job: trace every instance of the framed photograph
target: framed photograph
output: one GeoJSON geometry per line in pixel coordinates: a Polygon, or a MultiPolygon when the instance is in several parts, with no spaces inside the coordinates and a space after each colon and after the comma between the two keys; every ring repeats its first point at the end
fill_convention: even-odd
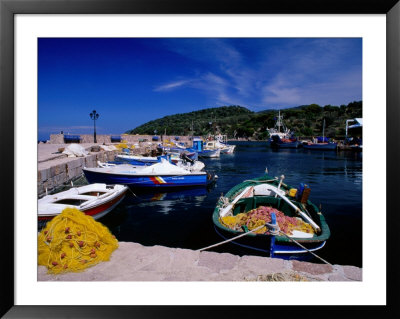
{"type": "MultiPolygon", "coordinates": [[[[1,34],[1,85],[0,108],[2,159],[2,204],[3,246],[0,314],[7,318],[34,317],[185,317],[224,316],[250,313],[280,315],[284,309],[285,314],[307,316],[313,311],[328,311],[343,316],[370,312],[372,305],[375,313],[385,317],[394,317],[396,312],[394,291],[397,281],[394,270],[395,235],[396,189],[394,180],[398,175],[399,156],[395,140],[398,135],[399,107],[400,5],[397,0],[377,1],[303,1],[264,2],[250,1],[228,4],[220,2],[171,0],[165,1],[67,1],[63,0],[41,1],[0,0],[1,34]],[[354,259],[339,259],[350,264],[355,260],[362,271],[362,280],[338,282],[334,279],[312,283],[286,282],[282,283],[184,280],[146,281],[38,281],[37,262],[37,216],[38,140],[42,131],[44,137],[62,129],[41,113],[38,106],[46,104],[46,110],[50,111],[58,93],[50,69],[45,76],[40,71],[55,65],[47,62],[59,57],[69,57],[68,62],[57,67],[73,70],[65,82],[65,107],[76,102],[66,91],[73,92],[74,80],[81,85],[85,104],[90,103],[90,96],[83,92],[85,83],[96,94],[113,103],[112,93],[128,90],[150,111],[149,96],[140,96],[152,82],[151,92],[160,97],[186,87],[186,92],[169,100],[169,107],[179,113],[196,111],[186,105],[195,98],[203,105],[260,105],[259,111],[271,101],[287,107],[308,99],[300,99],[318,89],[326,110],[338,100],[362,101],[363,144],[360,189],[362,184],[362,214],[358,243],[343,241],[343,253],[354,259]],[[131,46],[141,49],[129,50],[144,66],[132,84],[140,88],[135,90],[112,78],[118,73],[107,73],[109,83],[116,82],[123,86],[106,93],[106,86],[93,88],[92,78],[83,79],[78,69],[88,67],[79,57],[102,60],[104,51],[131,46]],[[287,58],[287,50],[304,51],[304,61],[292,61],[295,68],[280,66],[280,73],[274,64],[287,58]],[[224,74],[196,67],[196,72],[173,72],[175,62],[190,68],[197,63],[215,64],[224,74]],[[345,81],[338,78],[333,67],[325,67],[324,63],[332,65],[336,55],[345,46],[353,49],[343,52],[341,66],[346,73],[345,81]],[[263,64],[254,53],[256,47],[259,53],[270,49],[275,58],[263,64]],[[157,67],[165,68],[158,82],[145,80],[153,73],[145,71],[157,67]],[[318,59],[319,49],[328,47],[332,54],[323,61],[318,59]],[[295,86],[285,85],[294,78],[311,81],[310,77],[316,77],[310,82],[295,86]],[[261,72],[274,74],[274,81],[263,82],[261,72]],[[54,92],[43,99],[39,84],[54,92]],[[100,51],[83,51],[87,42],[100,51]],[[324,98],[324,85],[335,93],[324,98]],[[321,71],[307,78],[303,74],[309,74],[312,67],[321,71]],[[215,98],[202,100],[199,91],[215,98]],[[152,57],[164,63],[151,65],[152,57]],[[354,89],[357,95],[350,95],[348,88],[354,89]],[[226,83],[228,76],[231,83],[231,90],[226,83]],[[357,62],[347,64],[353,57],[357,62]],[[181,106],[178,100],[186,98],[181,106]],[[178,54],[181,60],[173,60],[178,54]]],[[[108,63],[108,70],[133,67],[122,58],[114,56],[98,63],[108,63]]],[[[148,121],[144,109],[137,108],[134,115],[143,123],[148,121]]],[[[91,133],[93,128],[76,125],[75,135],[85,130],[91,133]]],[[[343,224],[353,225],[350,217],[342,213],[343,224]]],[[[78,103],[68,115],[73,119],[78,103]]],[[[154,106],[154,117],[163,112],[154,106]]],[[[343,193],[347,189],[337,190],[332,185],[332,192],[343,193]]],[[[354,174],[351,167],[346,167],[346,174],[354,174]]],[[[117,124],[111,133],[120,134],[117,124]]],[[[153,105],[163,103],[158,99],[154,99],[153,105]]],[[[92,111],[90,119],[98,119],[92,111]]],[[[98,70],[91,70],[92,75],[98,74],[98,70]]],[[[113,122],[118,122],[118,116],[114,115],[113,122]]]]}

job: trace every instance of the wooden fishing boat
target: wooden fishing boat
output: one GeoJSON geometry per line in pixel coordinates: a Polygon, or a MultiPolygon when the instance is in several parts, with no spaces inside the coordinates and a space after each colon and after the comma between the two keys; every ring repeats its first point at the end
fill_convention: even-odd
{"type": "Polygon", "coordinates": [[[122,201],[126,194],[128,187],[121,185],[109,185],[97,183],[78,187],[74,187],[66,191],[50,195],[47,195],[38,200],[38,217],[39,221],[45,221],[50,220],[62,212],[66,207],[73,207],[78,209],[86,214],[91,216],[95,219],[103,217],[118,205],[122,201]]]}
{"type": "Polygon", "coordinates": [[[313,252],[322,248],[330,236],[330,230],[321,212],[308,198],[310,189],[303,185],[297,189],[292,188],[276,178],[265,175],[258,178],[242,182],[230,190],[225,196],[220,198],[213,213],[213,222],[217,233],[224,239],[234,239],[232,243],[242,246],[247,251],[255,253],[261,253],[271,257],[290,259],[307,260],[313,257],[309,251],[313,252]],[[275,219],[280,228],[278,233],[274,234],[274,221],[275,219]]]}

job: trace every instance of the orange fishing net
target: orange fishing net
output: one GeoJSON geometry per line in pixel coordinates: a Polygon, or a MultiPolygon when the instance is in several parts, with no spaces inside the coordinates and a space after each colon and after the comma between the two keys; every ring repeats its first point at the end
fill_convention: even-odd
{"type": "Polygon", "coordinates": [[[118,247],[118,241],[110,232],[107,227],[96,221],[92,217],[87,215],[75,208],[65,208],[61,214],[52,219],[40,233],[38,237],[38,264],[48,267],[48,273],[56,274],[71,271],[81,271],[100,262],[109,260],[112,252],[118,247]]]}
{"type": "MultiPolygon", "coordinates": [[[[305,222],[300,218],[287,216],[282,212],[272,207],[261,206],[246,213],[241,213],[234,216],[226,216],[221,218],[221,222],[231,229],[236,230],[243,231],[242,226],[246,226],[250,231],[266,223],[271,223],[271,213],[275,213],[277,222],[279,226],[281,231],[288,235],[292,235],[294,230],[300,231],[306,233],[312,234],[314,233],[313,229],[311,225],[305,222]]],[[[266,233],[268,229],[265,227],[261,228],[254,233],[262,234],[266,233]]]]}

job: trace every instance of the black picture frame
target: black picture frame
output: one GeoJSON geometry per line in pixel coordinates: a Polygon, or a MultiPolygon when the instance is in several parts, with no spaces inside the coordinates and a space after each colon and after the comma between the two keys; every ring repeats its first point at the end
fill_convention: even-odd
{"type": "MultiPolygon", "coordinates": [[[[396,289],[399,283],[399,278],[396,274],[395,252],[399,241],[395,232],[397,210],[395,201],[396,193],[395,183],[398,176],[399,151],[396,142],[399,135],[400,103],[399,59],[400,55],[400,5],[397,0],[323,0],[237,1],[157,0],[61,0],[43,1],[37,0],[0,0],[0,111],[1,149],[8,153],[1,156],[1,199],[2,251],[0,265],[0,315],[6,318],[123,318],[127,317],[140,318],[164,318],[168,317],[201,318],[210,316],[221,317],[274,316],[324,316],[328,314],[332,316],[351,317],[367,315],[391,318],[399,316],[399,309],[396,305],[397,299],[396,289]],[[239,307],[215,306],[25,306],[15,305],[14,274],[14,226],[14,194],[14,114],[14,18],[16,14],[123,14],[228,14],[233,13],[244,14],[385,14],[387,23],[387,89],[386,148],[387,206],[387,276],[381,278],[387,282],[387,306],[382,306],[262,306],[243,306],[239,307]]],[[[287,298],[295,297],[288,294],[287,298]]],[[[382,214],[386,212],[376,212],[382,214]]]]}

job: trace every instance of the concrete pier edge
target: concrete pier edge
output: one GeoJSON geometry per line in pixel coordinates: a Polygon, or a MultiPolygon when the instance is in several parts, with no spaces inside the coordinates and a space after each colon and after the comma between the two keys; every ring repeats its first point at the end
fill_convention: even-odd
{"type": "Polygon", "coordinates": [[[140,244],[131,242],[120,242],[119,247],[113,252],[109,261],[102,262],[83,271],[75,273],[71,272],[57,275],[47,274],[46,266],[38,266],[38,281],[314,281],[362,281],[362,269],[354,266],[331,265],[297,261],[290,261],[277,258],[262,257],[246,255],[242,257],[227,253],[220,253],[209,251],[197,251],[188,249],[172,248],[161,246],[144,246],[140,244]]]}

